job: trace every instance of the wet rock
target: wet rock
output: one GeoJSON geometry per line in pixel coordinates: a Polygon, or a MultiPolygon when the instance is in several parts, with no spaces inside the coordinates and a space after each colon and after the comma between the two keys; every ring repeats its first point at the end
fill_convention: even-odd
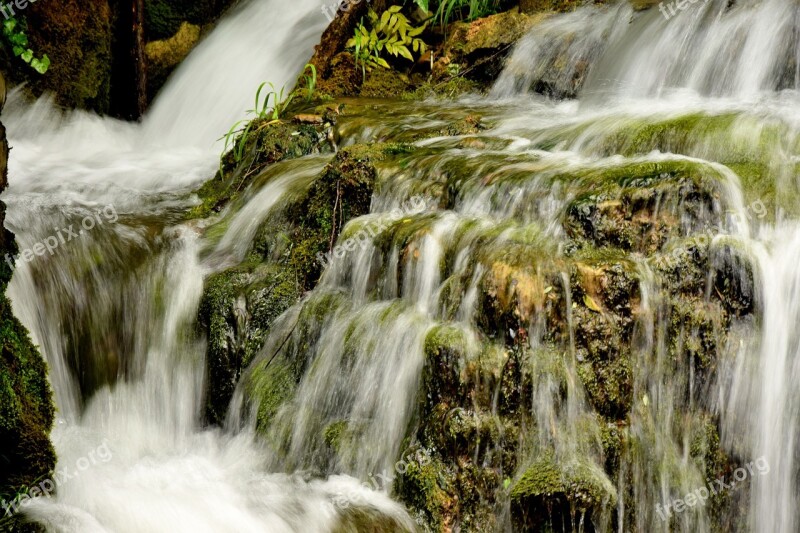
{"type": "Polygon", "coordinates": [[[587,531],[594,531],[591,518],[594,509],[615,505],[617,497],[615,489],[606,475],[588,463],[556,461],[552,456],[546,455],[530,465],[513,485],[510,491],[512,519],[516,529],[527,531],[560,530],[573,531],[577,522],[584,524],[587,531]]]}
{"type": "Polygon", "coordinates": [[[703,167],[686,162],[670,162],[625,166],[598,172],[596,189],[578,196],[567,208],[565,227],[570,237],[589,240],[595,247],[612,246],[627,250],[650,253],[660,249],[669,238],[688,234],[720,212],[718,202],[720,177],[708,174],[703,167]]]}
{"type": "Polygon", "coordinates": [[[164,85],[168,77],[190,52],[199,41],[200,37],[200,27],[184,21],[173,36],[167,39],[149,42],[145,47],[145,52],[147,59],[147,72],[148,98],[152,99],[160,88],[164,85]]]}
{"type": "Polygon", "coordinates": [[[317,92],[320,96],[327,98],[333,98],[358,95],[363,78],[362,72],[360,68],[356,66],[355,59],[351,53],[347,52],[341,52],[330,59],[330,69],[326,77],[318,79],[317,92]]]}
{"type": "Polygon", "coordinates": [[[305,124],[315,124],[319,125],[324,123],[324,119],[321,115],[305,114],[298,114],[293,117],[293,121],[298,123],[305,124]]]}
{"type": "Polygon", "coordinates": [[[327,133],[324,125],[294,124],[287,121],[270,121],[265,119],[253,121],[247,136],[240,135],[231,150],[222,157],[220,171],[215,177],[202,185],[196,192],[202,202],[188,213],[188,218],[204,218],[214,213],[218,213],[236,197],[259,172],[271,164],[280,161],[331,150],[327,140],[327,133]],[[240,150],[243,155],[238,162],[234,156],[234,150],[240,150]]]}
{"type": "Polygon", "coordinates": [[[399,97],[411,87],[407,76],[394,70],[381,68],[376,68],[368,73],[366,79],[360,89],[359,96],[370,98],[386,98],[399,97]]]}
{"type": "Polygon", "coordinates": [[[519,8],[522,13],[531,14],[550,11],[563,12],[573,11],[585,3],[579,0],[520,0],[519,4],[519,8]]]}
{"type": "Polygon", "coordinates": [[[261,348],[276,318],[297,301],[301,294],[289,271],[275,266],[261,267],[250,263],[211,276],[206,282],[198,314],[198,325],[207,337],[207,370],[209,386],[206,401],[206,418],[209,423],[219,424],[223,422],[235,388],[243,372],[251,363],[261,348]]]}
{"type": "Polygon", "coordinates": [[[466,77],[487,86],[494,80],[503,68],[505,58],[510,51],[511,46],[527,32],[534,23],[536,19],[520,12],[516,8],[509,11],[468,22],[455,22],[448,27],[448,36],[442,48],[441,58],[436,62],[433,71],[435,79],[443,79],[463,72],[466,77]]]}
{"type": "Polygon", "coordinates": [[[383,514],[370,507],[353,505],[352,507],[345,498],[342,502],[343,509],[337,523],[333,529],[333,533],[356,533],[368,531],[372,533],[397,533],[406,532],[411,533],[413,530],[397,521],[391,517],[383,514]]]}

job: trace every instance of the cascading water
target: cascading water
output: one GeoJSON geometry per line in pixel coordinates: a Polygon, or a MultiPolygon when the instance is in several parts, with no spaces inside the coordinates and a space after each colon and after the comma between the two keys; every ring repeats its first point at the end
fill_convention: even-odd
{"type": "MultiPolygon", "coordinates": [[[[78,112],[61,113],[45,98],[28,107],[13,93],[2,118],[10,130],[14,156],[9,168],[13,183],[3,199],[9,207],[7,225],[16,233],[21,251],[52,236],[67,235],[54,254],[29,263],[19,260],[9,292],[17,315],[24,321],[49,362],[58,411],[53,437],[59,459],[58,468],[76,474],[75,465],[93,453],[93,467],[62,483],[55,498],[36,501],[23,511],[54,531],[331,531],[338,519],[330,498],[357,485],[347,479],[308,484],[301,477],[268,473],[269,452],[256,445],[247,431],[236,436],[201,429],[200,411],[204,382],[203,345],[193,330],[207,266],[199,261],[198,230],[180,222],[191,201],[189,191],[211,175],[218,162],[216,140],[249,106],[255,87],[266,78],[281,86],[289,82],[310,55],[324,24],[315,2],[308,0],[291,5],[262,1],[247,2],[236,9],[192,55],[162,94],[140,127],[78,112]],[[95,451],[104,441],[111,453],[98,463],[95,451]]],[[[402,507],[369,490],[364,500],[401,523],[408,522],[402,507]]],[[[247,240],[247,220],[232,223],[233,234],[247,240]]],[[[266,193],[277,203],[283,190],[278,182],[266,193]]],[[[270,209],[262,205],[260,210],[244,210],[249,221],[270,209]]],[[[237,253],[222,242],[221,257],[237,253]]]]}
{"type": "MultiPolygon", "coordinates": [[[[555,461],[567,476],[589,476],[600,512],[549,516],[555,528],[608,531],[716,531],[723,528],[791,532],[798,528],[796,435],[800,398],[792,388],[800,345],[792,328],[798,313],[796,173],[800,139],[797,90],[800,86],[800,8],[789,0],[696,3],[668,21],[656,10],[636,14],[629,6],[588,7],[543,21],[521,40],[492,92],[493,99],[432,108],[398,103],[388,112],[342,120],[342,145],[378,137],[403,140],[412,132],[435,127],[461,108],[480,111],[496,125],[476,138],[419,141],[413,160],[384,164],[370,214],[348,224],[340,242],[369,226],[380,227],[358,249],[331,261],[318,286],[279,319],[235,394],[225,430],[201,430],[204,347],[193,328],[206,276],[242,261],[260,225],[285,198],[308,186],[327,160],[317,155],[275,165],[226,214],[225,233],[216,240],[182,218],[191,202],[189,191],[211,175],[217,162],[211,146],[248,105],[254,89],[264,78],[283,84],[298,72],[324,22],[314,1],[304,0],[288,8],[271,1],[247,3],[227,18],[181,67],[140,127],[77,113],[60,114],[44,99],[28,107],[12,98],[4,117],[13,146],[7,223],[24,249],[92,216],[99,222],[53,254],[19,265],[10,288],[12,302],[48,361],[60,417],[53,435],[61,466],[70,467],[106,439],[114,456],[60,487],[56,498],[33,502],[25,511],[55,531],[325,531],[337,528],[340,509],[331,502],[347,494],[392,519],[397,528],[415,528],[404,508],[381,491],[364,491],[355,479],[389,475],[416,420],[417,396],[425,381],[425,345],[433,331],[464,339],[456,372],[469,375],[491,358],[502,359],[507,338],[523,350],[529,394],[515,471],[500,471],[495,494],[522,470],[555,461]],[[664,199],[656,206],[688,234],[710,224],[721,234],[711,244],[712,267],[691,303],[712,310],[715,271],[747,278],[738,257],[753,261],[758,320],[732,315],[727,342],[710,348],[720,362],[712,369],[698,358],[674,361],[669,315],[689,298],[665,293],[667,270],[632,253],[628,274],[638,279],[637,300],[626,311],[626,340],[615,345],[631,352],[632,408],[626,433],[630,445],[615,458],[605,457],[602,442],[608,432],[590,405],[597,392],[584,384],[587,356],[578,337],[575,287],[563,264],[572,252],[560,221],[571,204],[601,188],[606,175],[648,175],[652,168],[688,169],[715,194],[694,206],[691,196],[664,199]],[[720,517],[702,506],[663,521],[659,505],[705,485],[707,466],[692,455],[713,416],[720,422],[722,448],[739,460],[767,459],[770,473],[753,477],[737,508],[720,517]],[[255,437],[245,391],[268,365],[276,373],[302,355],[310,363],[293,395],[273,415],[265,444],[255,437]],[[496,281],[495,297],[516,289],[525,329],[497,332],[481,346],[478,305],[487,279],[496,281]],[[553,312],[564,323],[563,352],[556,352],[543,316],[552,299],[566,304],[553,312]],[[578,95],[579,101],[551,102],[526,94],[531,87],[555,95],[578,95]],[[537,271],[504,287],[509,270],[532,265],[537,271]],[[392,217],[415,194],[435,200],[392,217]],[[619,476],[611,480],[603,468],[611,460],[618,462],[619,476]],[[460,177],[450,191],[441,182],[448,174],[460,177]]],[[[490,463],[504,451],[473,444],[466,454],[490,463]]],[[[502,375],[487,395],[492,417],[498,414],[502,375]]],[[[604,317],[597,292],[581,287],[583,302],[604,317]]],[[[715,332],[685,327],[689,346],[695,336],[712,345],[715,332]]],[[[494,508],[500,530],[510,528],[507,507],[494,508]]],[[[596,271],[581,264],[578,274],[590,288],[596,271]]],[[[467,416],[454,407],[447,417],[467,416]]]]}

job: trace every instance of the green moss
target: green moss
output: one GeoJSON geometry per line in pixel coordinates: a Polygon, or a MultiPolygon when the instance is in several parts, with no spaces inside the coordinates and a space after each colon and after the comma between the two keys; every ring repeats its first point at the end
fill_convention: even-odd
{"type": "Polygon", "coordinates": [[[60,2],[55,5],[47,5],[41,2],[31,3],[24,13],[27,23],[29,40],[37,55],[47,54],[51,61],[50,67],[45,75],[40,75],[18,59],[10,58],[10,69],[4,71],[15,82],[27,82],[36,96],[48,91],[54,93],[58,103],[66,107],[76,107],[95,110],[103,113],[109,111],[111,100],[112,33],[112,14],[107,0],[87,0],[83,2],[60,2]]]}
{"type": "Polygon", "coordinates": [[[457,500],[452,493],[455,476],[437,456],[433,456],[424,464],[415,461],[409,463],[405,472],[399,474],[395,484],[395,490],[400,498],[415,510],[421,514],[434,531],[442,531],[450,521],[450,513],[457,500]]]}
{"type": "Polygon", "coordinates": [[[688,161],[634,163],[608,168],[589,169],[572,174],[586,184],[594,183],[595,187],[579,194],[567,207],[564,224],[571,237],[586,240],[598,247],[611,246],[648,253],[661,249],[670,236],[686,235],[688,225],[696,226],[718,212],[717,204],[722,197],[721,186],[723,179],[717,171],[708,166],[688,161]]]}
{"type": "Polygon", "coordinates": [[[408,77],[392,69],[374,68],[368,75],[361,87],[360,96],[370,98],[396,98],[403,94],[409,87],[408,77]]]}
{"type": "Polygon", "coordinates": [[[595,465],[583,460],[569,461],[555,461],[552,455],[545,455],[530,465],[513,485],[510,494],[512,500],[516,501],[518,505],[539,501],[543,502],[555,497],[564,497],[571,505],[584,510],[603,505],[615,505],[617,496],[613,485],[604,472],[595,465]]]}
{"type": "Polygon", "coordinates": [[[520,9],[526,13],[539,13],[552,11],[561,12],[568,12],[573,11],[585,3],[578,0],[520,0],[520,9]]]}
{"type": "Polygon", "coordinates": [[[237,164],[233,155],[233,149],[224,155],[222,162],[222,172],[203,184],[196,192],[200,199],[200,204],[189,211],[186,218],[205,218],[220,211],[242,193],[259,171],[269,165],[282,160],[294,158],[330,149],[325,142],[325,126],[300,125],[282,121],[275,123],[264,120],[254,122],[252,129],[246,139],[238,138],[237,144],[244,142],[245,146],[242,150],[245,155],[241,162],[237,164]]]}
{"type": "Polygon", "coordinates": [[[530,466],[513,486],[511,493],[512,499],[518,499],[531,496],[550,496],[557,493],[564,492],[565,488],[565,481],[562,473],[552,459],[543,459],[530,466]]]}
{"type": "Polygon", "coordinates": [[[480,93],[481,89],[478,83],[465,77],[455,76],[447,79],[443,81],[435,82],[429,80],[418,86],[414,90],[405,92],[400,95],[403,100],[422,100],[430,98],[454,99],[465,94],[480,93]]]}
{"type": "Polygon", "coordinates": [[[206,283],[198,314],[198,322],[207,339],[208,392],[206,402],[206,418],[213,423],[219,423],[223,421],[235,387],[240,375],[251,362],[261,347],[275,320],[299,298],[300,293],[290,270],[274,265],[255,266],[247,264],[210,276],[206,283]]]}
{"type": "MultiPolygon", "coordinates": [[[[377,172],[373,162],[386,157],[386,153],[397,149],[396,145],[356,146],[339,151],[306,191],[282,210],[270,216],[260,227],[245,263],[209,278],[201,305],[199,323],[206,333],[209,345],[207,363],[209,371],[208,419],[213,422],[221,421],[239,376],[263,344],[276,317],[298,300],[301,294],[314,288],[322,271],[320,257],[328,251],[349,220],[368,213],[377,172]]],[[[259,429],[267,428],[281,402],[290,397],[305,365],[305,360],[285,361],[279,357],[267,368],[253,369],[254,377],[248,388],[248,395],[258,406],[259,429]],[[276,396],[269,387],[278,387],[279,392],[276,396]]],[[[208,196],[224,203],[230,200],[229,195],[212,193],[208,196]]]]}
{"type": "MultiPolygon", "coordinates": [[[[0,294],[0,495],[13,497],[16,492],[49,475],[55,466],[55,453],[48,438],[53,423],[54,411],[51,392],[48,381],[46,364],[32,343],[25,329],[13,315],[10,303],[5,296],[0,294]]],[[[5,282],[0,287],[5,290],[5,282]]]]}
{"type": "Polygon", "coordinates": [[[724,346],[725,341],[724,328],[726,317],[721,305],[717,302],[708,302],[700,298],[683,298],[679,297],[673,299],[670,315],[670,353],[678,360],[692,359],[698,371],[705,373],[710,371],[715,367],[717,357],[724,346]]]}
{"type": "Polygon", "coordinates": [[[297,387],[302,371],[281,356],[275,359],[265,361],[254,368],[251,374],[252,378],[246,382],[246,394],[257,407],[257,421],[256,428],[261,434],[266,434],[281,406],[292,398],[297,387]]]}
{"type": "Polygon", "coordinates": [[[291,239],[293,243],[290,261],[291,267],[299,279],[300,285],[308,290],[315,285],[321,273],[322,265],[319,258],[329,252],[348,221],[368,213],[377,176],[375,163],[387,156],[385,150],[393,150],[394,145],[355,145],[339,151],[314,182],[305,197],[287,209],[287,218],[293,222],[295,228],[291,239]]]}
{"type": "Polygon", "coordinates": [[[338,450],[341,443],[341,438],[343,433],[347,427],[347,420],[340,420],[330,424],[325,428],[323,437],[326,444],[334,450],[338,450]]]}
{"type": "Polygon", "coordinates": [[[360,533],[364,532],[377,533],[396,533],[408,531],[407,527],[405,527],[392,518],[383,514],[372,508],[352,506],[347,506],[339,515],[337,524],[334,526],[333,533],[360,533]]]}

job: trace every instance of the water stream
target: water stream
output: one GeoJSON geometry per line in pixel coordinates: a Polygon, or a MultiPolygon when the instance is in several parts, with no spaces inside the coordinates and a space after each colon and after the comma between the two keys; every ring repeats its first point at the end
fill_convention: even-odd
{"type": "MultiPolygon", "coordinates": [[[[293,397],[277,413],[268,439],[259,439],[240,389],[233,401],[226,429],[202,427],[205,345],[194,327],[205,278],[243,259],[260,223],[289,194],[306,186],[326,162],[319,155],[279,164],[231,210],[225,235],[211,240],[202,225],[182,221],[195,188],[214,173],[220,146],[213,144],[246,109],[260,80],[288,83],[310,55],[325,21],[313,0],[284,3],[266,0],[246,3],[227,17],[174,75],[141,126],[58,109],[45,98],[29,104],[13,93],[2,117],[12,145],[7,225],[25,250],[70,226],[83,231],[52,253],[18,265],[9,289],[14,309],[47,359],[59,414],[53,436],[61,467],[71,468],[105,441],[113,454],[59,488],[56,498],[38,499],[24,511],[56,532],[333,531],[343,511],[335,502],[358,491],[359,504],[392,519],[399,530],[417,527],[403,505],[391,499],[390,487],[366,491],[359,482],[393,468],[415,414],[427,333],[441,325],[454,326],[467,338],[465,367],[475,362],[479,350],[476,299],[487,269],[475,258],[502,257],[510,249],[557,269],[567,239],[559,222],[565,205],[594,187],[604,173],[656,163],[689,165],[715,186],[716,199],[708,210],[688,217],[681,204],[665,205],[686,228],[710,223],[724,235],[715,239],[754,264],[756,319],[733,320],[728,345],[718,347],[713,383],[701,387],[694,363],[670,361],[661,278],[645,260],[634,258],[641,293],[631,340],[634,406],[629,431],[636,446],[621,453],[619,480],[606,476],[598,423],[581,382],[575,339],[563,364],[543,353],[547,332],[534,312],[528,326],[534,399],[528,407],[536,428],[523,438],[522,466],[544,453],[593,470],[612,499],[592,522],[597,531],[667,531],[655,505],[704,485],[705,473],[689,456],[691,440],[711,411],[720,424],[722,448],[745,462],[764,456],[770,473],[753,476],[734,516],[715,517],[702,508],[680,515],[673,526],[682,531],[719,531],[723,524],[743,524],[751,531],[794,533],[798,527],[798,442],[800,339],[794,328],[800,317],[800,243],[798,161],[800,150],[800,7],[791,0],[699,3],[667,21],[655,9],[641,15],[626,6],[590,7],[550,19],[518,44],[489,98],[469,98],[457,103],[384,102],[341,121],[342,146],[381,137],[395,140],[468,112],[481,114],[493,127],[468,143],[461,137],[427,139],[407,164],[384,163],[371,212],[344,229],[349,236],[365,224],[384,224],[375,239],[328,266],[318,287],[280,318],[254,367],[281,349],[287,356],[303,351],[312,363],[293,397]],[[417,231],[390,214],[414,197],[437,198],[436,177],[451,172],[462,177],[451,210],[432,202],[403,213],[417,231]],[[350,421],[342,436],[349,444],[330,454],[324,441],[325,428],[337,420],[350,421]],[[557,95],[579,95],[577,100],[553,101],[528,92],[532,87],[557,95]],[[747,173],[757,165],[758,181],[747,173]]],[[[570,281],[562,274],[555,285],[570,298],[570,281]]],[[[740,265],[731,254],[720,254],[719,265],[740,265]]],[[[501,530],[511,528],[504,509],[497,510],[501,530]]]]}

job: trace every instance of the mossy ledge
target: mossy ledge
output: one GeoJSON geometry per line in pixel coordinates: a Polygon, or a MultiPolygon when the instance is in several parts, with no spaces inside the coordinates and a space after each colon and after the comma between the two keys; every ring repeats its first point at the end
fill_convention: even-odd
{"type": "MultiPolygon", "coordinates": [[[[725,283],[734,255],[723,246],[713,247],[695,238],[709,222],[718,221],[725,209],[720,177],[704,166],[679,160],[654,164],[603,165],[556,176],[577,192],[561,213],[560,224],[567,237],[560,251],[550,251],[537,228],[509,222],[516,231],[491,229],[481,234],[474,255],[476,265],[457,275],[446,260],[441,272],[450,290],[443,291],[442,306],[457,309],[478,265],[483,273],[477,299],[476,328],[445,322],[428,331],[417,416],[409,440],[431,451],[431,463],[402,473],[395,486],[396,495],[435,531],[496,531],[499,509],[509,509],[511,527],[521,531],[569,530],[582,519],[586,531],[611,522],[618,498],[631,499],[631,494],[616,494],[611,480],[619,479],[622,456],[647,447],[646,437],[627,431],[647,402],[634,396],[635,369],[641,364],[640,330],[647,311],[643,306],[643,286],[650,282],[645,272],[652,269],[664,285],[655,290],[672,342],[667,345],[665,379],[677,379],[691,363],[699,383],[709,384],[734,320],[754,312],[752,277],[725,283]],[[539,402],[542,383],[552,383],[552,394],[563,401],[574,378],[590,410],[577,420],[577,454],[537,441],[537,432],[564,431],[568,428],[541,428],[531,416],[530,406],[539,402]],[[715,286],[707,293],[708,272],[715,286]]],[[[713,416],[703,408],[689,411],[694,446],[690,453],[709,479],[717,478],[734,459],[723,454],[713,416]]],[[[724,508],[733,502],[728,498],[714,505],[724,508]]]]}
{"type": "MultiPolygon", "coordinates": [[[[374,144],[370,145],[355,145],[339,151],[324,168],[305,192],[272,214],[259,228],[244,263],[212,276],[207,280],[198,318],[199,326],[208,339],[208,388],[206,416],[210,423],[221,423],[241,372],[250,365],[261,348],[275,320],[304,294],[316,286],[322,271],[318,255],[328,253],[348,221],[368,213],[377,175],[375,163],[397,150],[395,145],[374,144]]],[[[286,384],[299,381],[304,365],[291,364],[282,369],[291,368],[290,376],[278,369],[279,361],[254,381],[274,385],[272,377],[276,371],[283,386],[248,388],[259,398],[256,402],[270,404],[270,387],[286,392],[286,384]]],[[[225,189],[207,185],[204,193],[221,210],[237,192],[230,183],[225,189]]],[[[308,136],[288,134],[293,146],[281,145],[280,156],[302,153],[311,146],[308,136]]],[[[267,159],[276,157],[275,143],[256,147],[267,159]]],[[[276,410],[276,406],[259,408],[259,412],[267,417],[276,410]]],[[[288,126],[278,126],[278,140],[284,140],[283,133],[290,131],[288,126]]],[[[276,138],[267,134],[268,144],[276,138]]],[[[281,394],[284,401],[288,396],[281,394]]]]}

